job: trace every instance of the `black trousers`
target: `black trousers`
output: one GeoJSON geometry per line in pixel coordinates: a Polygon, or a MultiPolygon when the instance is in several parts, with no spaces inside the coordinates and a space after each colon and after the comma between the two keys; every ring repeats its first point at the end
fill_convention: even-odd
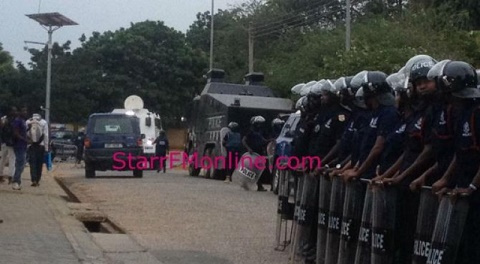
{"type": "Polygon", "coordinates": [[[39,182],[41,178],[43,165],[45,154],[45,147],[40,145],[34,144],[32,144],[29,148],[28,150],[29,158],[28,160],[30,165],[30,169],[31,181],[34,182],[39,182]]]}

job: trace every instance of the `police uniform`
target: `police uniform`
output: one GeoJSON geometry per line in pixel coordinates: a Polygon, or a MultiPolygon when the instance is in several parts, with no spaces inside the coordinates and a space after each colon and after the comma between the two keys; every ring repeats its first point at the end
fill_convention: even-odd
{"type": "MultiPolygon", "coordinates": [[[[455,122],[455,126],[454,130],[457,166],[454,172],[454,179],[456,187],[461,188],[468,188],[478,171],[480,164],[480,105],[477,104],[464,107],[460,112],[458,118],[455,122]]],[[[461,245],[457,259],[457,263],[480,263],[480,195],[479,191],[474,191],[470,197],[470,206],[463,232],[461,245]]]]}
{"type": "MultiPolygon", "coordinates": [[[[393,106],[378,106],[380,107],[372,112],[372,116],[370,120],[368,125],[365,130],[365,133],[361,142],[360,152],[359,159],[361,165],[367,158],[369,154],[375,144],[377,137],[381,136],[385,138],[394,130],[399,121],[399,116],[395,107],[393,106]]],[[[371,179],[375,174],[375,166],[370,166],[362,177],[363,178],[371,179]]]]}
{"type": "Polygon", "coordinates": [[[310,143],[310,147],[309,154],[312,156],[317,156],[321,159],[325,157],[334,146],[341,137],[350,116],[350,112],[342,107],[340,106],[333,106],[332,108],[327,110],[323,113],[318,114],[315,120],[315,125],[312,132],[312,138],[310,143]]]}
{"type": "Polygon", "coordinates": [[[442,177],[447,170],[454,156],[455,147],[453,133],[454,119],[454,115],[451,104],[443,103],[434,114],[432,124],[432,129],[431,138],[427,138],[426,140],[431,143],[435,156],[435,160],[437,163],[437,167],[432,176],[427,179],[425,185],[430,186],[442,177]]]}
{"type": "Polygon", "coordinates": [[[379,171],[380,175],[386,172],[398,159],[402,155],[404,148],[406,136],[406,128],[408,124],[412,122],[413,117],[412,115],[403,120],[396,126],[395,130],[388,135],[385,140],[385,147],[382,153],[379,164],[379,171]]]}
{"type": "Polygon", "coordinates": [[[343,162],[349,155],[352,161],[354,155],[358,160],[358,148],[354,147],[359,145],[355,143],[358,138],[359,131],[363,129],[366,126],[370,112],[363,109],[354,107],[351,114],[349,119],[345,126],[345,128],[341,138],[339,153],[337,158],[338,162],[343,162]]]}

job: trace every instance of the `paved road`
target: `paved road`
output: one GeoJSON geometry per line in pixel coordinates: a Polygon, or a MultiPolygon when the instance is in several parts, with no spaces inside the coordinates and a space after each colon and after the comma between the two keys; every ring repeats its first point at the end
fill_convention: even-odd
{"type": "Polygon", "coordinates": [[[83,202],[94,203],[114,221],[123,228],[162,262],[167,264],[188,263],[222,264],[227,263],[287,263],[287,254],[274,251],[274,238],[276,203],[276,198],[271,192],[248,192],[233,184],[227,184],[219,181],[187,176],[187,172],[178,170],[166,173],[146,172],[143,178],[139,179],[130,177],[131,173],[111,172],[97,172],[97,179],[85,179],[83,171],[67,165],[58,172],[70,190],[83,202]]]}

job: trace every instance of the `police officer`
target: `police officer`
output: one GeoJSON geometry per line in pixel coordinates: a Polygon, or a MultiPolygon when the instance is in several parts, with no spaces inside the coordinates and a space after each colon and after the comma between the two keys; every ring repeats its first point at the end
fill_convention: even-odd
{"type": "Polygon", "coordinates": [[[282,129],[284,124],[285,124],[285,121],[279,118],[275,118],[272,122],[272,138],[275,139],[280,135],[282,129]]]}
{"type": "Polygon", "coordinates": [[[340,78],[336,83],[336,85],[340,86],[340,95],[342,103],[349,106],[352,110],[352,114],[342,137],[339,156],[338,155],[335,168],[329,175],[337,175],[348,169],[354,168],[352,164],[357,164],[360,151],[360,144],[353,144],[353,142],[360,142],[369,123],[371,116],[371,111],[367,109],[363,96],[363,92],[357,93],[362,89],[361,86],[368,71],[363,71],[356,74],[348,83],[348,78],[345,79],[345,84],[340,78]]]}
{"type": "MultiPolygon", "coordinates": [[[[230,160],[235,158],[239,154],[241,146],[241,136],[239,132],[238,131],[238,123],[234,122],[230,122],[227,127],[231,130],[230,131],[226,133],[226,134],[222,141],[222,144],[225,148],[227,152],[226,155],[226,160],[230,160]]],[[[227,183],[232,181],[231,177],[234,170],[234,166],[227,166],[226,173],[226,177],[225,182],[228,182],[227,183]]]]}
{"type": "Polygon", "coordinates": [[[155,144],[155,148],[156,156],[160,158],[160,160],[163,163],[159,163],[157,170],[157,174],[162,168],[164,173],[166,173],[166,155],[168,154],[169,148],[169,142],[166,136],[166,134],[164,130],[160,130],[159,135],[152,144],[155,144]]]}
{"type": "Polygon", "coordinates": [[[318,85],[312,88],[311,94],[321,94],[321,105],[322,111],[316,116],[314,129],[311,137],[309,154],[313,157],[315,156],[319,157],[322,163],[328,164],[337,153],[340,145],[340,140],[346,125],[350,116],[350,110],[340,104],[340,99],[339,94],[332,82],[329,80],[323,80],[318,83],[318,85]]]}
{"type": "MultiPolygon", "coordinates": [[[[432,186],[434,192],[440,191],[438,187],[443,185],[442,181],[438,181],[446,172],[453,158],[455,149],[453,136],[454,116],[451,94],[439,89],[435,101],[440,105],[435,113],[434,113],[432,123],[431,142],[435,164],[419,177],[410,184],[411,190],[418,190],[422,185],[432,186]],[[432,184],[437,181],[439,182],[435,185],[432,184]]],[[[435,81],[443,68],[451,60],[445,60],[438,63],[429,71],[428,76],[429,79],[435,81]]]]}
{"type": "Polygon", "coordinates": [[[454,193],[461,196],[467,196],[470,203],[470,207],[464,228],[459,252],[456,263],[480,263],[480,214],[480,194],[477,190],[480,186],[480,105],[479,101],[480,95],[480,91],[478,85],[477,73],[473,67],[467,63],[458,61],[449,61],[440,69],[434,73],[437,84],[441,90],[451,93],[454,99],[454,112],[459,114],[455,116],[454,126],[455,156],[449,168],[442,179],[442,186],[439,187],[455,186],[454,193]]]}
{"type": "Polygon", "coordinates": [[[378,160],[385,146],[385,140],[387,135],[392,132],[398,122],[399,117],[395,105],[395,101],[392,88],[388,84],[386,80],[387,76],[385,73],[377,71],[370,71],[362,74],[364,78],[358,78],[360,80],[366,106],[371,110],[372,115],[368,125],[365,130],[364,134],[361,139],[360,146],[360,151],[358,160],[352,169],[349,169],[342,173],[345,181],[349,181],[353,178],[363,177],[369,179],[373,178],[378,160]]]}
{"type": "MultiPolygon", "coordinates": [[[[250,119],[251,127],[249,132],[243,137],[242,141],[243,145],[247,150],[250,154],[257,153],[258,155],[265,156],[265,149],[268,142],[263,136],[262,131],[262,127],[265,122],[265,118],[261,116],[255,116],[250,119]]],[[[257,183],[257,191],[266,191],[262,184],[262,183],[268,175],[266,175],[267,170],[264,170],[260,178],[257,183]]]]}

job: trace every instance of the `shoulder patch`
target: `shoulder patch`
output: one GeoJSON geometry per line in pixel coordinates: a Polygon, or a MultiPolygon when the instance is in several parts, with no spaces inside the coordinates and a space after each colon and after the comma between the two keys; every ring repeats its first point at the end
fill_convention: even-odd
{"type": "Polygon", "coordinates": [[[345,115],[341,114],[342,115],[338,115],[338,119],[340,122],[344,122],[346,119],[345,115]]]}

